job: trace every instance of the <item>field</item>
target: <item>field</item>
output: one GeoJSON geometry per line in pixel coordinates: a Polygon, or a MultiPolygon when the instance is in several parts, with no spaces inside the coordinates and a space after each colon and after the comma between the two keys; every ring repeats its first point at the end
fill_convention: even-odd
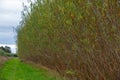
{"type": "Polygon", "coordinates": [[[0,80],[63,80],[61,79],[57,79],[57,76],[50,74],[49,71],[48,71],[44,69],[37,69],[34,67],[27,64],[21,62],[19,59],[15,58],[13,59],[12,59],[8,61],[4,64],[0,70],[0,80]]]}

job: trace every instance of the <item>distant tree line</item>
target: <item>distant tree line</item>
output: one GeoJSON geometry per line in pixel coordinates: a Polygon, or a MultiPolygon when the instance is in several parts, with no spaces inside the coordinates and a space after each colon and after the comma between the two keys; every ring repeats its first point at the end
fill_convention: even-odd
{"type": "Polygon", "coordinates": [[[7,53],[11,53],[11,48],[7,46],[3,47],[2,45],[0,48],[0,50],[2,50],[7,53]]]}
{"type": "Polygon", "coordinates": [[[1,46],[0,49],[0,56],[6,56],[13,57],[17,57],[17,54],[13,54],[10,47],[8,46],[4,46],[6,47],[1,46]]]}

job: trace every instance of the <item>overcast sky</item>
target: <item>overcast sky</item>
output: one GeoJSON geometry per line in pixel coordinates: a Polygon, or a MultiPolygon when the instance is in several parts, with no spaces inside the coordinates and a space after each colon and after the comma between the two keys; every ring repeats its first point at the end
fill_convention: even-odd
{"type": "Polygon", "coordinates": [[[15,48],[16,48],[15,46],[16,42],[15,44],[16,39],[15,35],[16,33],[13,29],[18,26],[20,19],[21,21],[21,12],[23,8],[22,3],[25,2],[23,3],[27,4],[27,0],[0,0],[0,46],[3,45],[1,46],[6,45],[7,45],[11,47],[13,52],[15,52],[15,48]]]}

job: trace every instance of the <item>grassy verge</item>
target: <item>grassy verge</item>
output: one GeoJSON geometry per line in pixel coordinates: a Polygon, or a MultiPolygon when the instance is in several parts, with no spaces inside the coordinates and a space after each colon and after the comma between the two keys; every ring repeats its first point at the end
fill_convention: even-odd
{"type": "Polygon", "coordinates": [[[2,68],[1,70],[0,68],[0,80],[60,80],[62,79],[57,79],[55,76],[48,74],[48,71],[43,69],[37,69],[31,66],[26,64],[19,61],[19,59],[12,59],[8,61],[7,61],[2,68]]]}

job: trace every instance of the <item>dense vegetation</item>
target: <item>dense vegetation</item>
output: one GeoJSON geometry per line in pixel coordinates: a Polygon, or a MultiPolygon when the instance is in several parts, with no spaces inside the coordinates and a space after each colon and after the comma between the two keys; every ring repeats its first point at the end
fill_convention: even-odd
{"type": "Polygon", "coordinates": [[[30,8],[25,7],[24,11],[23,12],[23,19],[20,24],[18,30],[18,42],[17,40],[18,46],[18,53],[21,59],[22,59],[35,62],[43,65],[49,68],[53,69],[57,71],[62,75],[68,77],[72,80],[119,80],[120,78],[119,76],[120,72],[120,3],[116,0],[36,0],[36,2],[31,4],[30,8]]]}

